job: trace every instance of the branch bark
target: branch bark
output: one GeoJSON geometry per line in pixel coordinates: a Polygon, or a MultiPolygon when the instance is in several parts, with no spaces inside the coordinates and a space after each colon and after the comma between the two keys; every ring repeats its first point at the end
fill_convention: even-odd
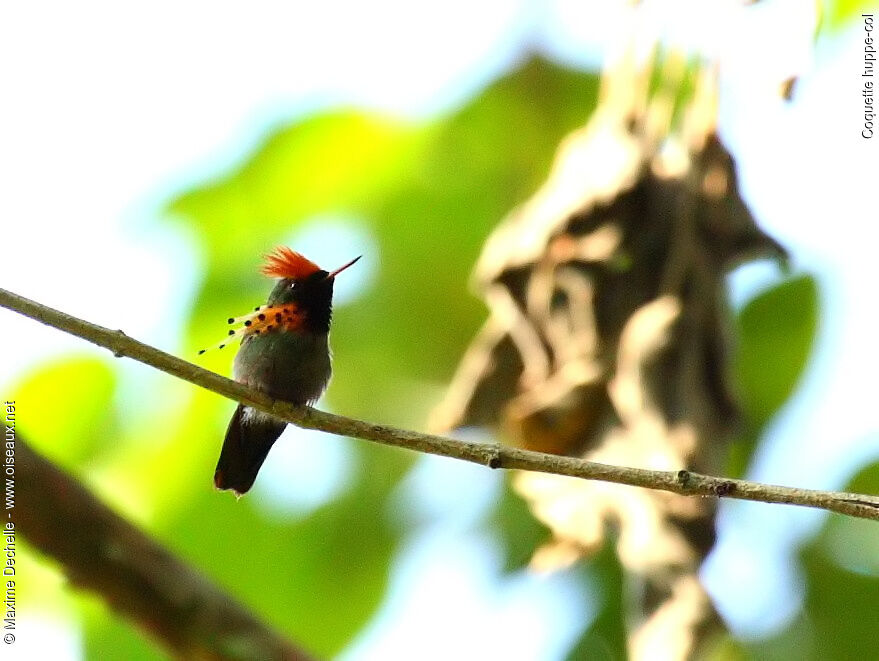
{"type": "Polygon", "coordinates": [[[491,444],[474,443],[371,423],[277,401],[260,392],[133,339],[120,330],[111,330],[74,317],[0,288],[0,305],[110,350],[118,357],[128,357],[226,397],[272,414],[297,426],[476,463],[492,468],[519,469],[663,490],[686,495],[722,497],[779,504],[787,504],[817,508],[857,517],[879,521],[879,496],[796,488],[704,475],[688,471],[661,471],[601,464],[577,458],[554,455],[491,444]]]}
{"type": "Polygon", "coordinates": [[[203,576],[98,500],[77,481],[35,452],[19,437],[16,444],[16,468],[18,492],[15,508],[15,522],[30,543],[62,564],[67,575],[74,584],[97,592],[116,610],[126,615],[159,640],[176,656],[183,659],[227,660],[273,659],[287,661],[308,661],[309,656],[262,622],[203,576]]]}

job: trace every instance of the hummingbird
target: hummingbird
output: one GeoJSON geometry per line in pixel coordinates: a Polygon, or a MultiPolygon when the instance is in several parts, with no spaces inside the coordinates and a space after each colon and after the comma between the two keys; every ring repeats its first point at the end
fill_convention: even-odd
{"type": "MultiPolygon", "coordinates": [[[[229,330],[229,337],[219,348],[240,335],[242,342],[233,362],[233,375],[236,380],[276,398],[299,406],[312,404],[322,395],[332,374],[328,338],[331,323],[333,286],[337,275],[358,261],[358,257],[330,273],[286,246],[279,246],[266,256],[261,270],[264,275],[278,279],[265,304],[245,316],[227,319],[229,324],[241,324],[239,328],[229,330]]],[[[239,403],[229,423],[214,476],[215,487],[222,490],[231,489],[240,497],[250,489],[271,448],[287,425],[286,421],[239,403]]]]}

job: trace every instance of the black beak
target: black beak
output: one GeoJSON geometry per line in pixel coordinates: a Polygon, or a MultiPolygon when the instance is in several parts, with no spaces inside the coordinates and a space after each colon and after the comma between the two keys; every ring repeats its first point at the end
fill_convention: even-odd
{"type": "Polygon", "coordinates": [[[332,279],[336,277],[340,273],[355,263],[360,259],[361,259],[362,255],[361,255],[335,270],[331,272],[327,275],[327,279],[332,279]]]}

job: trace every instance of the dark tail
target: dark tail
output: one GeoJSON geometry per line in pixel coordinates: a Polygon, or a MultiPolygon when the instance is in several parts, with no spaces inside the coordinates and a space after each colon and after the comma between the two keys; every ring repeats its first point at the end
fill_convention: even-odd
{"type": "Polygon", "coordinates": [[[239,495],[246,493],[252,486],[261,467],[269,451],[286,426],[285,422],[262,415],[244,417],[244,405],[239,404],[230,422],[215,472],[214,479],[215,486],[219,489],[232,489],[239,495]]]}

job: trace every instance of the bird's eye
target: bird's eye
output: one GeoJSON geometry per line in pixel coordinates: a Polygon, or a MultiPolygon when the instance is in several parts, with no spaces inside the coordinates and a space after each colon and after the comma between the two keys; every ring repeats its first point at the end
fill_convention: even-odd
{"type": "Polygon", "coordinates": [[[296,290],[297,289],[299,284],[297,280],[296,282],[295,280],[291,283],[290,288],[296,290]]]}

